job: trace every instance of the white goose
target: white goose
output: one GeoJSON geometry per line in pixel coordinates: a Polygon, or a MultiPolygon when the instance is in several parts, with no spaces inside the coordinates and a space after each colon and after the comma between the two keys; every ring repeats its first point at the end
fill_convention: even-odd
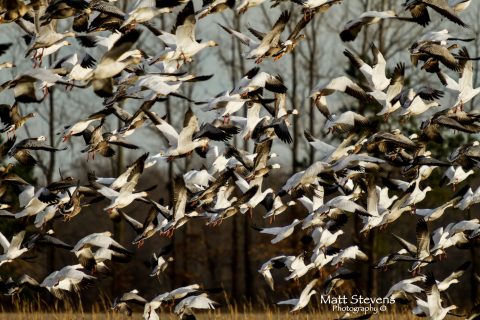
{"type": "Polygon", "coordinates": [[[45,278],[39,286],[44,287],[49,291],[56,297],[60,299],[64,297],[64,291],[73,292],[79,292],[81,287],[81,283],[91,282],[96,279],[94,276],[89,275],[82,271],[83,266],[79,265],[67,266],[59,270],[52,273],[45,278]]]}
{"type": "Polygon", "coordinates": [[[429,186],[425,187],[422,191],[419,186],[420,182],[421,181],[417,180],[415,186],[414,190],[413,190],[403,204],[402,207],[411,206],[415,212],[416,208],[416,204],[420,203],[421,202],[425,199],[427,193],[433,189],[429,186]]]}
{"type": "Polygon", "coordinates": [[[385,296],[387,298],[391,298],[395,299],[403,297],[407,294],[411,295],[416,294],[423,292],[422,288],[414,283],[423,281],[423,276],[417,276],[412,278],[402,280],[394,284],[389,290],[385,296]]]}
{"type": "Polygon", "coordinates": [[[457,208],[463,211],[469,208],[473,205],[480,202],[480,187],[479,187],[473,191],[472,188],[469,188],[462,197],[460,201],[453,208],[457,208]]]}
{"type": "Polygon", "coordinates": [[[157,8],[155,1],[151,0],[137,0],[137,1],[133,8],[130,12],[125,15],[125,20],[123,24],[122,24],[120,28],[124,28],[126,26],[130,24],[137,24],[149,21],[158,15],[165,13],[169,13],[172,12],[172,9],[167,7],[165,8],[157,8]]]}
{"type": "Polygon", "coordinates": [[[274,235],[276,236],[271,240],[271,244],[275,244],[287,238],[291,235],[293,234],[295,226],[302,222],[300,221],[302,220],[294,219],[294,221],[289,225],[282,227],[262,228],[258,228],[256,227],[254,228],[260,231],[260,233],[274,235]]]}
{"type": "Polygon", "coordinates": [[[433,221],[441,217],[444,213],[447,208],[452,207],[457,204],[460,199],[460,197],[454,197],[456,198],[452,199],[438,207],[430,209],[416,209],[416,214],[423,217],[427,222],[433,221]]]}
{"type": "Polygon", "coordinates": [[[474,172],[473,170],[466,171],[460,166],[456,166],[458,167],[450,166],[445,172],[443,176],[449,179],[449,181],[447,185],[452,185],[455,190],[455,186],[463,181],[469,176],[475,173],[474,172]]]}
{"type": "MultiPolygon", "coordinates": [[[[447,82],[446,87],[454,91],[459,92],[454,106],[455,107],[463,108],[463,105],[467,103],[477,96],[480,92],[480,87],[473,88],[473,65],[472,61],[466,60],[461,72],[461,76],[457,82],[450,77],[446,74],[443,74],[447,82]]],[[[464,48],[461,52],[461,56],[467,58],[469,57],[468,51],[464,48]]]]}
{"type": "Polygon", "coordinates": [[[3,248],[3,252],[0,256],[0,266],[4,264],[9,263],[19,257],[24,253],[28,251],[28,247],[21,248],[22,243],[25,236],[26,231],[21,231],[13,236],[10,243],[5,236],[0,232],[0,244],[3,248]]]}
{"type": "Polygon", "coordinates": [[[471,0],[448,0],[448,4],[454,11],[454,12],[458,14],[458,13],[463,11],[467,9],[470,5],[471,4],[471,0]]]}
{"type": "Polygon", "coordinates": [[[386,61],[381,53],[372,42],[371,46],[371,50],[374,57],[374,62],[373,67],[364,62],[361,58],[349,51],[345,49],[344,53],[350,60],[354,66],[360,70],[363,75],[367,80],[372,91],[382,91],[387,88],[390,84],[390,79],[386,77],[385,73],[386,69],[386,61]]]}
{"type": "Polygon", "coordinates": [[[355,245],[356,246],[351,246],[344,249],[339,252],[332,260],[331,264],[334,266],[342,265],[343,264],[347,261],[352,260],[361,260],[366,261],[368,260],[368,256],[363,252],[359,249],[359,247],[355,245]]]}
{"type": "Polygon", "coordinates": [[[316,284],[318,281],[318,279],[313,279],[315,280],[310,281],[307,285],[302,291],[299,298],[295,299],[293,299],[277,302],[278,305],[292,305],[294,306],[292,310],[289,312],[294,312],[302,309],[306,307],[310,301],[311,296],[317,293],[317,291],[312,289],[316,284]]]}
{"type": "MultiPolygon", "coordinates": [[[[157,61],[175,61],[177,64],[177,70],[180,66],[179,62],[191,62],[194,55],[207,48],[218,46],[218,45],[214,40],[198,42],[195,35],[196,24],[196,20],[194,11],[193,2],[189,1],[179,14],[175,30],[175,35],[169,36],[166,42],[168,47],[165,51],[161,53],[159,57],[154,60],[157,61]]],[[[166,40],[163,36],[162,40],[166,40]]]]}
{"type": "Polygon", "coordinates": [[[432,273],[427,273],[425,282],[426,288],[427,300],[426,302],[418,298],[416,299],[417,305],[413,310],[413,313],[417,315],[423,315],[427,316],[432,320],[440,320],[444,319],[449,312],[457,308],[457,306],[453,305],[446,307],[442,307],[442,300],[440,296],[440,292],[437,286],[436,281],[432,273]]]}
{"type": "Polygon", "coordinates": [[[175,314],[180,315],[181,319],[185,315],[193,315],[193,309],[215,309],[215,305],[218,303],[208,298],[207,293],[203,293],[195,296],[190,296],[185,298],[178,303],[175,308],[174,311],[175,314]]]}

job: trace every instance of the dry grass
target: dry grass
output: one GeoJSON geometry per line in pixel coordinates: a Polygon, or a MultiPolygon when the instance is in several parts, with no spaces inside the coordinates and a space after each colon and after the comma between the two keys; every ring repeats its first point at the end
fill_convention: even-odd
{"type": "MultiPolygon", "coordinates": [[[[322,320],[335,319],[341,315],[329,312],[304,313],[290,314],[284,311],[268,311],[263,313],[252,313],[228,312],[230,313],[221,312],[199,313],[196,319],[203,320],[210,320],[214,319],[223,320],[281,320],[287,319],[296,320],[322,320]]],[[[99,320],[124,320],[129,319],[134,320],[138,320],[142,319],[142,315],[137,313],[130,317],[111,312],[105,313],[36,313],[0,313],[0,320],[18,320],[22,319],[35,320],[68,320],[72,319],[99,320]]],[[[397,320],[401,320],[420,319],[408,314],[388,313],[372,316],[372,319],[397,320]]],[[[168,320],[179,319],[173,314],[160,313],[160,318],[168,320]]]]}
{"type": "MultiPolygon", "coordinates": [[[[130,317],[114,312],[110,308],[110,303],[105,300],[101,299],[101,305],[96,305],[90,309],[80,310],[69,305],[64,305],[59,309],[55,309],[59,306],[43,302],[35,304],[17,300],[15,304],[15,309],[19,312],[14,312],[2,311],[2,307],[0,304],[0,320],[68,320],[72,319],[99,320],[138,320],[142,319],[141,309],[135,308],[136,312],[130,317]],[[37,310],[62,310],[60,311],[38,312],[37,310]]],[[[289,320],[327,320],[339,318],[343,314],[338,312],[315,310],[312,305],[298,313],[289,313],[287,309],[264,305],[263,310],[256,309],[250,304],[246,304],[239,307],[231,304],[227,304],[220,308],[209,312],[198,312],[196,315],[199,320],[289,320]]],[[[421,319],[412,315],[408,309],[389,308],[387,311],[373,316],[371,319],[396,320],[406,320],[421,319]]],[[[179,318],[168,309],[157,310],[161,320],[176,320],[179,318]]],[[[459,319],[447,317],[446,319],[459,319]]],[[[363,315],[359,312],[358,316],[363,315]]]]}

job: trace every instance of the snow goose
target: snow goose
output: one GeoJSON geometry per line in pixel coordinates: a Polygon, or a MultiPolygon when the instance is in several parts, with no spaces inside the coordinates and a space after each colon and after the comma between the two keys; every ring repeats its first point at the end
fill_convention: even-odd
{"type": "Polygon", "coordinates": [[[390,224],[397,220],[404,212],[411,211],[411,206],[403,206],[405,201],[408,196],[408,194],[400,199],[394,202],[391,208],[385,208],[381,207],[381,215],[377,217],[376,216],[372,217],[375,220],[375,224],[372,226],[380,227],[380,229],[384,229],[390,224]]]}
{"type": "Polygon", "coordinates": [[[254,208],[264,200],[267,195],[275,193],[272,188],[268,188],[262,192],[262,183],[263,179],[262,177],[255,179],[249,183],[243,178],[236,173],[234,173],[235,177],[235,182],[236,184],[244,194],[250,191],[252,194],[250,198],[246,202],[239,205],[240,212],[243,214],[248,211],[252,214],[254,208]],[[257,187],[255,193],[251,191],[253,187],[257,187]]]}
{"type": "Polygon", "coordinates": [[[33,57],[35,61],[35,68],[38,64],[41,66],[43,57],[50,55],[56,52],[62,47],[70,44],[66,39],[73,36],[84,47],[95,47],[95,42],[91,36],[85,35],[80,35],[75,32],[70,31],[63,33],[56,32],[55,27],[56,23],[51,23],[36,29],[33,37],[27,36],[27,42],[29,45],[26,51],[25,57],[27,57],[34,52],[33,57]]]}
{"type": "Polygon", "coordinates": [[[232,93],[240,93],[243,98],[249,95],[249,93],[255,92],[263,88],[269,91],[276,93],[286,93],[288,88],[284,85],[283,80],[280,76],[274,76],[270,74],[265,72],[261,72],[259,67],[254,67],[247,72],[239,81],[236,87],[232,91],[232,93]]]}
{"type": "Polygon", "coordinates": [[[308,17],[308,15],[312,15],[318,12],[324,13],[328,11],[333,5],[342,3],[341,2],[341,0],[303,0],[299,1],[303,8],[302,10],[308,17]]]}
{"type": "Polygon", "coordinates": [[[24,73],[18,75],[12,80],[6,81],[0,85],[0,92],[6,89],[10,89],[13,90],[15,101],[25,103],[40,103],[48,96],[48,88],[55,84],[70,85],[73,84],[63,81],[61,77],[48,69],[32,69],[24,73]],[[39,89],[42,89],[43,96],[39,98],[38,93],[39,89]]]}
{"type": "Polygon", "coordinates": [[[427,7],[429,7],[445,17],[451,21],[463,27],[467,26],[456,14],[454,10],[449,6],[446,0],[407,0],[403,5],[405,9],[410,11],[414,21],[423,26],[429,25],[430,19],[427,7]]]}
{"type": "Polygon", "coordinates": [[[443,176],[444,178],[448,179],[448,181],[447,185],[452,185],[453,190],[455,191],[455,186],[463,181],[469,176],[475,173],[474,172],[473,170],[464,171],[464,170],[461,166],[453,167],[455,166],[450,166],[445,172],[443,176]]]}
{"type": "Polygon", "coordinates": [[[433,189],[429,186],[425,187],[422,191],[420,188],[420,182],[418,179],[415,184],[415,187],[403,204],[402,207],[411,206],[414,212],[415,212],[416,208],[416,204],[420,203],[421,202],[425,199],[427,193],[433,189]]]}
{"type": "Polygon", "coordinates": [[[299,298],[293,299],[277,302],[278,305],[290,305],[294,306],[292,310],[289,312],[294,312],[302,309],[306,307],[308,304],[310,300],[311,296],[317,293],[315,290],[313,290],[314,287],[318,281],[318,279],[313,279],[315,280],[310,281],[302,291],[299,298]]]}
{"type": "MultiPolygon", "coordinates": [[[[202,111],[208,112],[209,111],[216,111],[219,117],[223,117],[230,118],[228,117],[241,109],[248,100],[241,97],[240,94],[233,94],[232,95],[230,91],[226,91],[209,100],[208,104],[206,106],[202,107],[202,111]]],[[[258,104],[259,111],[262,105],[258,104]]]]}
{"type": "Polygon", "coordinates": [[[157,296],[145,305],[144,312],[144,319],[153,320],[159,320],[158,316],[155,311],[157,309],[165,302],[172,302],[175,300],[181,299],[193,293],[197,292],[202,289],[198,284],[188,285],[189,286],[180,287],[169,292],[163,293],[157,296]]]}
{"type": "Polygon", "coordinates": [[[341,267],[329,275],[327,279],[324,281],[323,286],[325,288],[323,292],[324,295],[329,295],[336,290],[336,289],[349,282],[351,282],[360,277],[360,272],[352,271],[347,268],[341,267]]]}
{"type": "MultiPolygon", "coordinates": [[[[412,62],[414,66],[417,66],[418,60],[429,62],[430,58],[436,61],[440,62],[448,68],[454,71],[460,71],[461,67],[460,63],[450,51],[451,48],[446,47],[436,43],[430,42],[424,42],[415,44],[409,49],[412,62]]],[[[422,68],[426,68],[425,64],[422,68]]]]}
{"type": "Polygon", "coordinates": [[[310,96],[315,102],[320,111],[328,118],[329,112],[326,108],[326,104],[321,98],[335,93],[336,92],[342,92],[360,100],[365,101],[369,100],[367,94],[361,87],[346,76],[342,76],[333,79],[326,82],[321,82],[311,90],[310,96]]]}
{"type": "Polygon", "coordinates": [[[231,136],[226,129],[218,128],[209,124],[205,124],[199,128],[198,118],[191,109],[188,109],[184,117],[183,127],[180,133],[179,133],[166,121],[152,113],[146,113],[154,123],[157,129],[164,135],[168,142],[169,147],[161,151],[162,155],[166,157],[168,161],[174,160],[176,158],[188,156],[195,150],[205,157],[202,152],[204,152],[208,149],[210,140],[219,141],[227,141],[231,136]]]}
{"type": "Polygon", "coordinates": [[[18,279],[12,280],[11,278],[6,282],[5,287],[3,293],[6,295],[19,295],[22,291],[23,289],[28,287],[29,288],[33,290],[38,291],[40,287],[38,281],[26,274],[21,275],[18,279]]]}
{"type": "Polygon", "coordinates": [[[201,19],[212,13],[220,13],[225,11],[229,9],[233,9],[235,5],[235,1],[233,0],[205,0],[202,4],[202,8],[195,13],[198,17],[198,19],[201,19]]]}
{"type": "Polygon", "coordinates": [[[188,193],[185,183],[182,177],[178,177],[173,180],[174,200],[174,205],[170,212],[169,216],[167,217],[168,223],[161,229],[162,233],[166,233],[168,236],[172,236],[174,231],[183,225],[188,221],[187,209],[188,193]]]}
{"type": "Polygon", "coordinates": [[[169,245],[165,247],[158,254],[154,252],[151,259],[150,258],[151,268],[152,270],[150,274],[151,277],[159,277],[161,273],[163,273],[166,269],[168,267],[168,263],[173,261],[175,259],[172,257],[165,258],[164,256],[168,255],[172,250],[173,249],[173,245],[169,245]]]}
{"type": "Polygon", "coordinates": [[[359,166],[366,168],[370,166],[375,167],[375,164],[381,164],[386,162],[382,159],[370,156],[366,153],[359,153],[357,154],[350,154],[332,163],[330,168],[334,171],[337,172],[342,170],[348,168],[359,166]]]}
{"type": "Polygon", "coordinates": [[[177,70],[179,66],[178,61],[187,62],[192,61],[192,57],[201,51],[209,47],[219,46],[214,40],[198,42],[195,35],[196,24],[196,20],[194,11],[193,2],[189,1],[179,14],[178,14],[176,23],[174,28],[175,32],[175,44],[168,48],[166,52],[161,54],[157,60],[177,61],[177,70]]]}
{"type": "Polygon", "coordinates": [[[438,289],[441,292],[446,291],[452,284],[456,284],[460,282],[458,279],[459,278],[464,274],[472,262],[468,261],[461,265],[454,271],[448,276],[441,281],[436,281],[438,289]]]}
{"type": "Polygon", "coordinates": [[[7,133],[7,139],[10,134],[15,135],[16,130],[22,127],[28,120],[37,116],[36,112],[29,113],[24,116],[21,116],[18,103],[16,103],[11,106],[3,104],[0,105],[0,119],[4,126],[0,131],[3,133],[7,133]]]}
{"type": "Polygon", "coordinates": [[[169,222],[168,218],[170,217],[171,213],[169,209],[160,204],[151,200],[151,206],[143,223],[141,223],[126,214],[121,210],[119,211],[121,215],[129,225],[133,228],[137,235],[131,243],[138,246],[142,246],[145,240],[151,237],[157,233],[162,231],[169,222]]]}
{"type": "Polygon", "coordinates": [[[111,157],[115,155],[115,151],[111,145],[115,145],[126,148],[131,149],[138,149],[138,146],[127,142],[126,140],[121,139],[109,132],[103,132],[103,126],[106,118],[103,118],[98,126],[94,128],[89,126],[87,129],[82,132],[82,135],[86,144],[85,148],[81,150],[81,153],[87,153],[87,162],[91,156],[94,160],[96,152],[104,157],[111,157]]]}
{"type": "Polygon", "coordinates": [[[408,251],[403,248],[395,252],[391,253],[379,259],[377,263],[372,267],[375,269],[382,269],[383,271],[387,271],[389,266],[395,264],[397,261],[394,259],[399,255],[403,255],[408,254],[408,251]]]}
{"type": "Polygon", "coordinates": [[[448,0],[448,4],[453,10],[456,14],[465,10],[470,6],[471,2],[471,0],[448,0]]]}
{"type": "Polygon", "coordinates": [[[33,166],[37,164],[37,160],[30,154],[30,151],[35,150],[39,150],[52,152],[63,151],[67,149],[67,147],[61,148],[56,148],[49,145],[45,143],[46,139],[45,136],[40,136],[36,138],[30,138],[24,139],[14,145],[16,138],[8,140],[9,144],[13,144],[9,150],[7,154],[10,157],[14,157],[17,161],[23,165],[28,166],[33,166]]]}
{"type": "Polygon", "coordinates": [[[411,89],[404,91],[397,96],[399,99],[395,98],[391,101],[400,101],[403,111],[399,114],[402,116],[414,116],[419,115],[429,110],[430,108],[439,106],[438,102],[433,100],[437,99],[444,95],[442,92],[428,88],[423,88],[417,92],[411,89]],[[428,103],[425,103],[424,99],[428,101],[428,103]]]}
{"type": "Polygon", "coordinates": [[[267,210],[267,212],[263,217],[264,219],[269,218],[271,223],[275,218],[276,216],[286,211],[289,207],[297,205],[295,201],[288,201],[287,203],[283,203],[280,197],[276,196],[272,193],[273,194],[269,194],[265,197],[264,201],[267,200],[271,202],[265,206],[267,210]]]}
{"type": "MultiPolygon", "coordinates": [[[[244,55],[246,59],[255,59],[255,63],[261,63],[264,57],[268,54],[271,49],[279,46],[280,41],[280,37],[290,17],[290,13],[284,10],[273,26],[271,30],[267,33],[263,34],[259,42],[253,40],[247,37],[240,33],[220,25],[224,30],[236,37],[244,44],[249,47],[250,50],[246,53],[244,55]]],[[[256,36],[259,35],[257,31],[251,28],[248,29],[256,36]]]]}
{"type": "Polygon", "coordinates": [[[310,259],[310,261],[314,264],[315,268],[317,268],[321,271],[323,267],[329,264],[330,264],[333,259],[340,251],[340,249],[334,247],[330,247],[323,250],[314,250],[310,259]]]}
{"type": "Polygon", "coordinates": [[[215,210],[211,210],[213,214],[207,225],[211,225],[215,226],[221,223],[223,220],[233,216],[239,212],[246,213],[251,207],[247,203],[253,199],[257,204],[262,200],[264,196],[260,189],[260,185],[254,185],[244,193],[235,200],[230,207],[215,210]],[[260,194],[260,196],[257,195],[260,194]]]}
{"type": "Polygon", "coordinates": [[[352,260],[368,261],[368,256],[360,250],[358,246],[354,245],[356,246],[351,246],[341,250],[332,260],[331,265],[335,266],[342,265],[346,262],[352,260]]]}
{"type": "Polygon", "coordinates": [[[417,276],[412,278],[402,280],[398,282],[391,286],[389,290],[385,296],[385,298],[399,299],[400,298],[404,299],[408,296],[412,296],[420,293],[424,291],[421,286],[415,284],[416,282],[420,282],[424,279],[423,276],[417,276]]]}
{"type": "Polygon", "coordinates": [[[187,297],[182,300],[175,306],[174,313],[178,315],[182,318],[186,315],[193,315],[193,309],[215,309],[215,307],[218,303],[212,300],[208,296],[206,292],[201,294],[187,297]]]}
{"type": "Polygon", "coordinates": [[[148,90],[152,91],[154,93],[146,97],[147,100],[153,100],[158,97],[162,97],[170,95],[185,98],[178,93],[177,93],[183,83],[188,82],[204,81],[210,79],[213,75],[200,76],[196,77],[192,75],[185,75],[179,76],[148,73],[150,74],[139,76],[133,87],[128,88],[126,92],[129,95],[139,94],[141,91],[148,90]]]}
{"type": "Polygon", "coordinates": [[[67,80],[73,83],[76,81],[82,81],[84,82],[89,80],[92,76],[96,61],[94,58],[87,54],[82,58],[82,59],[73,65],[66,77],[67,80]]]}
{"type": "Polygon", "coordinates": [[[263,3],[266,0],[242,0],[242,1],[237,7],[235,10],[238,14],[244,14],[249,8],[257,6],[263,3]]]}
{"type": "Polygon", "coordinates": [[[110,50],[107,51],[103,56],[92,73],[93,87],[96,94],[102,97],[107,97],[112,95],[112,77],[113,77],[119,74],[130,64],[137,64],[140,60],[142,56],[141,52],[137,50],[130,50],[137,40],[139,39],[141,32],[135,29],[127,33],[117,40],[110,50]]]}
{"type": "Polygon", "coordinates": [[[271,241],[272,244],[275,244],[287,238],[291,235],[293,234],[295,226],[302,222],[300,221],[302,220],[294,219],[291,224],[283,227],[262,228],[256,227],[254,225],[254,229],[258,230],[260,233],[273,235],[275,236],[271,241]]]}
{"type": "Polygon", "coordinates": [[[348,21],[345,25],[343,29],[340,33],[341,40],[345,42],[350,41],[354,41],[359,33],[360,33],[363,27],[369,25],[378,23],[385,19],[393,19],[405,21],[412,21],[412,19],[397,16],[396,12],[389,10],[391,11],[368,11],[361,14],[358,18],[348,21]]]}
{"type": "Polygon", "coordinates": [[[299,114],[297,109],[287,110],[286,93],[275,93],[275,104],[273,109],[264,104],[264,106],[273,117],[269,122],[269,117],[262,118],[257,124],[252,132],[251,136],[257,143],[276,136],[284,143],[290,143],[293,141],[288,128],[291,124],[289,117],[290,115],[295,116],[299,114]]]}
{"type": "Polygon", "coordinates": [[[414,261],[412,267],[408,270],[415,275],[419,273],[421,268],[435,261],[430,252],[430,234],[427,223],[424,219],[420,219],[417,223],[416,230],[417,245],[415,246],[396,236],[394,237],[401,242],[399,243],[408,251],[410,255],[398,255],[395,259],[398,261],[414,261]],[[415,256],[411,256],[412,253],[415,256]]]}
{"type": "Polygon", "coordinates": [[[90,115],[85,119],[80,120],[72,124],[64,126],[61,132],[56,134],[60,134],[64,137],[62,138],[63,142],[67,141],[71,136],[75,136],[80,134],[88,128],[93,122],[101,120],[113,112],[113,109],[109,110],[105,109],[90,115]]]}
{"type": "Polygon", "coordinates": [[[381,152],[387,155],[394,153],[394,149],[398,148],[407,149],[412,149],[416,150],[420,147],[411,139],[407,137],[398,129],[395,129],[389,132],[383,131],[379,131],[372,135],[366,142],[368,151],[371,152],[376,149],[381,152]]]}
{"type": "Polygon", "coordinates": [[[385,120],[388,119],[388,116],[395,111],[400,107],[400,103],[398,101],[394,103],[390,102],[402,91],[405,77],[405,63],[400,63],[395,66],[390,84],[387,88],[387,91],[385,95],[380,94],[370,93],[375,99],[381,103],[383,102],[383,107],[381,111],[376,114],[379,116],[384,116],[385,120]]]}
{"type": "Polygon", "coordinates": [[[390,83],[390,79],[386,77],[385,72],[386,66],[386,62],[382,54],[376,47],[372,42],[371,48],[374,59],[373,66],[367,64],[359,57],[353,53],[347,50],[344,51],[344,55],[346,55],[354,66],[359,69],[367,80],[372,91],[382,91],[388,87],[390,83]]]}
{"type": "Polygon", "coordinates": [[[425,291],[427,295],[427,301],[425,302],[417,297],[417,306],[413,310],[413,314],[424,314],[433,320],[439,320],[444,319],[449,312],[457,308],[454,304],[447,307],[442,307],[442,300],[440,296],[440,292],[437,286],[435,278],[432,272],[426,273],[425,286],[426,286],[425,291]]]}
{"type": "Polygon", "coordinates": [[[50,24],[51,20],[58,19],[65,19],[74,16],[79,15],[83,12],[89,9],[89,2],[82,0],[72,0],[68,1],[54,1],[48,4],[43,15],[39,18],[43,25],[50,24]]]}
{"type": "Polygon", "coordinates": [[[76,255],[82,266],[88,269],[92,269],[107,260],[113,260],[120,259],[120,261],[124,260],[132,253],[113,239],[111,233],[107,231],[108,232],[96,233],[90,234],[79,240],[71,251],[76,255]],[[94,253],[92,248],[98,248],[94,253]]]}
{"type": "Polygon", "coordinates": [[[201,170],[191,170],[182,175],[186,186],[191,192],[195,193],[203,190],[209,186],[210,182],[214,181],[216,179],[211,175],[210,175],[206,169],[201,170]]]}
{"type": "Polygon", "coordinates": [[[354,151],[354,146],[350,145],[354,135],[350,135],[344,139],[342,143],[337,146],[336,147],[316,138],[307,130],[305,130],[304,135],[309,144],[314,148],[317,153],[320,153],[321,161],[328,162],[335,161],[348,155],[349,153],[354,151]]]}
{"type": "Polygon", "coordinates": [[[319,226],[314,229],[311,234],[315,245],[314,251],[320,250],[324,250],[325,248],[329,247],[335,243],[340,235],[344,234],[344,232],[341,228],[344,226],[348,219],[347,215],[339,215],[339,216],[329,221],[328,224],[323,227],[319,226]]]}
{"type": "Polygon", "coordinates": [[[86,286],[91,283],[96,279],[94,276],[89,275],[83,271],[83,267],[80,265],[68,265],[57,271],[53,272],[44,279],[40,285],[40,286],[45,288],[53,294],[56,298],[61,299],[65,296],[65,292],[79,292],[82,286],[86,286]]]}
{"type": "Polygon", "coordinates": [[[133,312],[132,308],[130,305],[131,303],[143,306],[148,302],[145,298],[141,297],[138,290],[134,289],[115,298],[112,304],[112,308],[111,309],[115,311],[120,312],[128,316],[131,316],[133,312]]]}
{"type": "Polygon", "coordinates": [[[111,200],[111,204],[103,210],[110,211],[116,209],[120,209],[125,207],[135,200],[147,201],[143,197],[149,195],[145,191],[134,193],[134,191],[142,173],[143,173],[145,160],[148,156],[148,154],[144,154],[119,177],[119,179],[114,181],[110,187],[104,186],[97,182],[97,179],[94,172],[89,172],[88,177],[90,185],[92,188],[105,197],[111,200]]]}
{"type": "Polygon", "coordinates": [[[462,41],[469,42],[474,40],[471,38],[462,38],[454,37],[450,35],[448,30],[447,29],[443,29],[439,31],[430,31],[421,36],[417,41],[417,43],[424,42],[433,42],[438,43],[442,45],[446,45],[448,40],[449,41],[462,41]]]}
{"type": "Polygon", "coordinates": [[[305,254],[301,254],[292,261],[287,260],[286,259],[285,264],[287,268],[290,272],[290,275],[284,278],[288,281],[292,279],[297,281],[298,279],[302,277],[306,274],[311,270],[315,268],[315,263],[311,262],[308,264],[305,263],[305,254]]]}
{"type": "Polygon", "coordinates": [[[455,246],[460,248],[464,247],[464,244],[468,244],[469,240],[466,235],[465,231],[469,231],[473,229],[477,228],[478,222],[472,221],[465,221],[460,223],[459,229],[457,227],[458,223],[451,223],[444,227],[440,227],[435,230],[432,235],[433,245],[431,249],[432,255],[436,257],[437,255],[441,259],[446,258],[446,249],[455,246]],[[454,226],[458,229],[453,230],[454,226]]]}
{"type": "Polygon", "coordinates": [[[258,271],[264,278],[271,290],[274,291],[274,280],[272,276],[271,271],[273,268],[278,269],[282,268],[286,266],[286,262],[288,264],[287,260],[291,260],[295,258],[294,256],[286,256],[282,255],[270,259],[264,263],[258,271]]]}
{"type": "Polygon", "coordinates": [[[133,9],[125,15],[125,21],[119,28],[123,28],[131,24],[136,25],[136,24],[146,22],[151,20],[157,16],[164,13],[172,13],[172,7],[179,5],[182,1],[173,1],[169,2],[167,6],[161,1],[145,0],[138,0],[135,4],[133,9]]]}
{"type": "Polygon", "coordinates": [[[462,48],[462,49],[457,57],[460,59],[462,66],[458,82],[452,79],[448,75],[444,75],[447,81],[447,88],[451,89],[458,92],[457,99],[454,106],[463,109],[463,105],[470,101],[480,93],[480,87],[476,88],[473,88],[473,62],[468,60],[470,57],[466,48],[462,48]]]}
{"type": "MultiPolygon", "coordinates": [[[[320,206],[323,205],[324,201],[324,187],[320,185],[319,185],[313,190],[312,194],[312,198],[306,197],[307,196],[302,196],[298,199],[301,204],[306,208],[309,214],[315,213],[320,206]]],[[[304,222],[302,226],[302,229],[307,229],[307,223],[310,227],[312,218],[308,218],[310,217],[308,215],[304,220],[304,222]]]]}
{"type": "Polygon", "coordinates": [[[5,236],[0,232],[0,243],[3,248],[3,252],[0,256],[0,266],[4,264],[9,263],[19,257],[23,254],[29,250],[25,247],[21,248],[25,235],[26,231],[21,231],[13,236],[10,243],[5,236]]]}
{"type": "Polygon", "coordinates": [[[318,186],[319,179],[318,176],[321,172],[327,171],[329,169],[329,165],[325,162],[317,161],[311,165],[305,170],[296,173],[289,178],[276,195],[282,196],[288,193],[289,194],[295,193],[301,190],[306,190],[311,187],[318,186]]]}

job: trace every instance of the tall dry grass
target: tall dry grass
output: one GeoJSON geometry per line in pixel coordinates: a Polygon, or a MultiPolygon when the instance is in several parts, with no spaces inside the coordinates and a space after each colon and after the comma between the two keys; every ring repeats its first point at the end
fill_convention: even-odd
{"type": "MultiPolygon", "coordinates": [[[[110,309],[110,305],[108,301],[104,300],[87,310],[67,303],[61,306],[57,305],[51,305],[44,302],[28,303],[16,302],[14,311],[4,311],[0,312],[0,320],[68,320],[72,319],[99,320],[122,320],[131,319],[133,320],[142,319],[141,309],[135,309],[136,312],[130,317],[115,312],[110,309]],[[50,310],[43,312],[37,310],[50,310]]],[[[251,304],[246,304],[241,306],[230,304],[208,312],[197,312],[197,319],[202,320],[281,320],[287,319],[296,320],[322,320],[335,319],[341,316],[341,313],[335,313],[327,310],[325,311],[311,309],[295,313],[289,313],[287,309],[268,306],[263,306],[262,310],[254,309],[251,304]]],[[[372,316],[372,319],[397,320],[403,320],[418,319],[406,311],[390,310],[387,312],[372,316]]],[[[157,310],[161,319],[171,320],[179,318],[167,308],[161,310],[157,310]]]]}

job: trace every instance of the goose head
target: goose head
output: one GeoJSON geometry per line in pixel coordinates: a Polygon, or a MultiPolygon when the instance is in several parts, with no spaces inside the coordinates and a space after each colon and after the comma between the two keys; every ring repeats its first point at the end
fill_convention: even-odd
{"type": "Polygon", "coordinates": [[[318,292],[315,290],[311,290],[313,291],[310,291],[308,296],[309,298],[313,295],[317,294],[318,292]]]}
{"type": "Polygon", "coordinates": [[[208,47],[214,47],[218,46],[218,43],[212,40],[211,40],[206,43],[208,47]]]}
{"type": "Polygon", "coordinates": [[[45,141],[48,139],[44,136],[40,136],[35,139],[38,141],[45,141]]]}

